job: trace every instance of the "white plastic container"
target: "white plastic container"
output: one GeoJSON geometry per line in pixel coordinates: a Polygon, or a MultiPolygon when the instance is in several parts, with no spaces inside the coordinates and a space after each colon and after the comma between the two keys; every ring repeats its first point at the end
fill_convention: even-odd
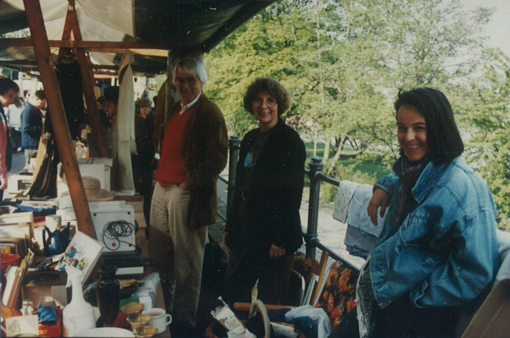
{"type": "Polygon", "coordinates": [[[68,279],[66,287],[72,286],[72,301],[63,309],[63,333],[64,337],[72,337],[77,335],[81,332],[85,330],[91,329],[96,327],[96,323],[93,308],[83,297],[81,280],[82,276],[82,272],[76,268],[68,265],[66,268],[68,279]]]}

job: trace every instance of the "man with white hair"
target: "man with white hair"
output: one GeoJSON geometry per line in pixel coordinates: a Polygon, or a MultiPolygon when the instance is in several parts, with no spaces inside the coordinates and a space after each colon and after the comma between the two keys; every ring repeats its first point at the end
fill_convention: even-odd
{"type": "Polygon", "coordinates": [[[227,162],[228,137],[224,118],[218,106],[208,99],[202,90],[207,81],[207,74],[202,63],[195,59],[183,59],[175,66],[172,79],[182,99],[174,105],[169,112],[169,122],[164,136],[159,164],[155,177],[157,181],[152,198],[149,234],[149,257],[159,262],[161,266],[160,274],[168,311],[173,315],[172,330],[172,337],[190,336],[195,325],[201,282],[202,267],[207,236],[207,225],[215,223],[217,206],[216,181],[227,162]]]}

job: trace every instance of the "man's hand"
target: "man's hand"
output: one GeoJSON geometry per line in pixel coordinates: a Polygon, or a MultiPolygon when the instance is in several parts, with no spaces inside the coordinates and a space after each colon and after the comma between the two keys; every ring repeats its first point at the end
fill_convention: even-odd
{"type": "Polygon", "coordinates": [[[377,209],[381,206],[380,213],[381,218],[384,215],[388,201],[388,193],[380,188],[375,188],[373,195],[370,200],[367,209],[368,215],[371,219],[373,224],[377,226],[377,209]]]}
{"type": "Polygon", "coordinates": [[[0,185],[0,190],[6,190],[8,185],[8,180],[6,179],[1,179],[0,182],[1,182],[0,185]]]}
{"type": "Polygon", "coordinates": [[[286,250],[279,247],[273,244],[272,243],[269,254],[270,258],[279,258],[285,255],[285,252],[286,250]]]}

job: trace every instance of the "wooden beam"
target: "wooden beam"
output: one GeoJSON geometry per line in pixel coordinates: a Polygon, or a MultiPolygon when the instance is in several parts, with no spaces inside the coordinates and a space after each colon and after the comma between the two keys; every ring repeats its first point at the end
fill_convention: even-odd
{"type": "MultiPolygon", "coordinates": [[[[147,50],[161,50],[166,51],[173,49],[172,46],[160,45],[148,43],[140,42],[105,41],[97,41],[59,40],[49,40],[48,43],[51,48],[84,48],[90,51],[111,50],[127,50],[131,49],[140,50],[146,49],[147,50]]],[[[34,46],[31,40],[16,38],[5,38],[0,40],[0,47],[25,47],[29,48],[34,46]]]]}
{"type": "MultiPolygon", "coordinates": [[[[83,48],[75,48],[76,55],[80,68],[83,86],[83,91],[87,107],[87,115],[90,124],[96,147],[99,152],[100,157],[109,157],[106,141],[100,119],[95,94],[93,89],[95,85],[95,81],[90,66],[90,61],[83,48]]],[[[65,26],[69,31],[69,37],[71,32],[74,34],[75,42],[80,42],[82,39],[81,31],[79,25],[78,19],[74,5],[74,0],[70,0],[66,17],[66,22],[65,26]]]]}
{"type": "MultiPolygon", "coordinates": [[[[29,67],[30,66],[37,66],[37,61],[21,60],[11,60],[9,61],[0,61],[0,67],[9,68],[20,71],[25,72],[31,72],[35,70],[34,68],[30,69],[22,69],[23,66],[29,67]]],[[[106,75],[117,76],[118,66],[114,65],[100,65],[92,64],[85,66],[93,70],[94,75],[106,75]],[[108,70],[112,70],[116,72],[107,72],[108,70]]],[[[153,66],[148,66],[132,65],[133,70],[135,73],[158,74],[164,74],[166,65],[162,62],[161,67],[153,66]]]]}
{"type": "Polygon", "coordinates": [[[33,42],[42,82],[44,86],[48,105],[48,112],[52,122],[54,130],[54,134],[69,190],[75,213],[79,230],[97,240],[97,238],[93,221],[91,216],[87,198],[83,184],[69,130],[51,54],[49,46],[41,8],[39,0],[23,0],[24,4],[30,31],[33,42]]]}
{"type": "MultiPolygon", "coordinates": [[[[69,8],[66,14],[66,19],[64,25],[62,37],[62,41],[69,41],[71,38],[72,22],[74,18],[74,17],[70,15],[69,8]]],[[[57,59],[59,63],[60,62],[64,56],[64,54],[66,50],[66,48],[61,48],[60,47],[59,52],[57,59]]],[[[68,0],[69,4],[67,8],[72,7],[74,8],[75,4],[75,0],[68,0]]]]}

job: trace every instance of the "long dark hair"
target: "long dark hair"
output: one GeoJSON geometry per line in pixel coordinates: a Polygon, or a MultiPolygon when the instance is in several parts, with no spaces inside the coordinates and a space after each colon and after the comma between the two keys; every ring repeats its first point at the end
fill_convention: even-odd
{"type": "MultiPolygon", "coordinates": [[[[436,164],[448,163],[463,153],[464,147],[459,131],[456,124],[451,106],[445,95],[440,91],[436,89],[423,87],[408,91],[400,92],[397,99],[394,104],[397,119],[399,108],[403,105],[409,105],[414,106],[417,110],[425,119],[427,130],[427,141],[430,149],[428,157],[436,164]]],[[[400,154],[403,155],[402,149],[400,154]]]]}

